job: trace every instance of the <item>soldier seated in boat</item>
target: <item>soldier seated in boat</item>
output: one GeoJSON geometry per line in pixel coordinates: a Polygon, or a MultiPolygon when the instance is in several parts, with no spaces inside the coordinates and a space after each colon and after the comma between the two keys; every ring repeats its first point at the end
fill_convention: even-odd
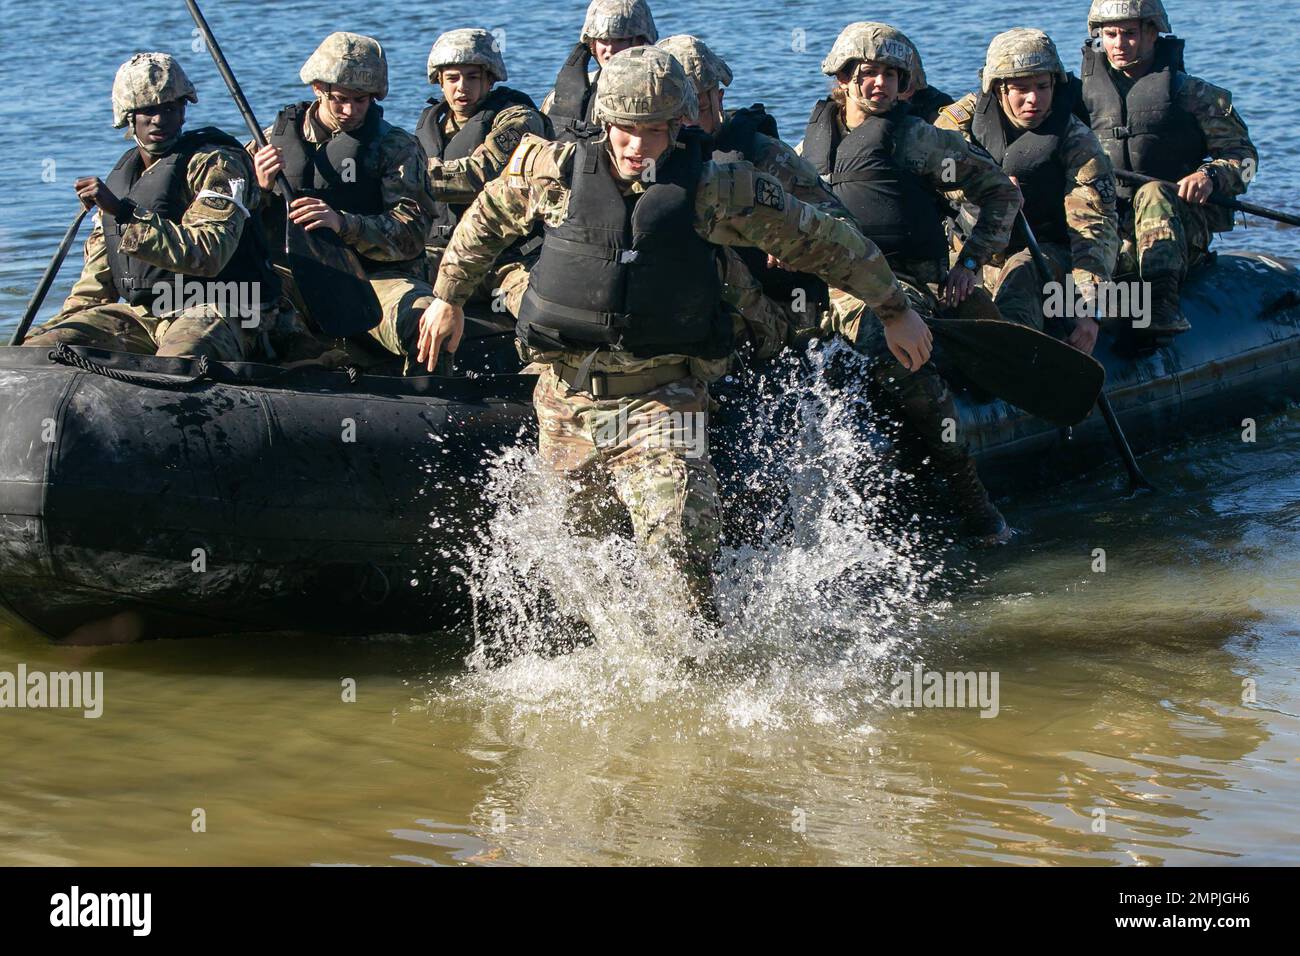
{"type": "Polygon", "coordinates": [[[145,354],[236,361],[257,357],[259,337],[282,307],[278,279],[268,266],[258,220],[259,193],[250,187],[253,172],[236,139],[211,126],[183,133],[186,104],[198,102],[196,91],[178,62],[167,53],[138,53],[118,69],[112,89],[113,124],[134,140],[105,180],[88,176],[74,183],[80,201],[99,210],[86,244],[83,270],[59,314],[27,337],[26,346],[51,346],[59,342],[145,354]]]}
{"type": "MultiPolygon", "coordinates": [[[[956,130],[989,153],[1020,188],[1024,199],[1023,211],[1057,283],[1072,279],[1081,306],[1074,309],[1075,324],[1066,341],[1090,354],[1100,331],[1096,316],[1099,284],[1110,280],[1118,249],[1114,178],[1109,161],[1094,132],[1074,115],[1070,81],[1052,40],[1042,31],[1020,28],[1000,34],[990,43],[981,77],[981,88],[942,110],[936,126],[956,130]]],[[[984,281],[1003,317],[1044,331],[1044,283],[1018,224],[1006,250],[984,267],[984,281]]],[[[1052,322],[1046,331],[1059,332],[1052,322]]],[[[968,210],[962,221],[972,220],[968,210]]]]}
{"type": "Polygon", "coordinates": [[[1258,154],[1228,92],[1183,71],[1183,40],[1170,36],[1170,21],[1160,0],[1093,0],[1087,21],[1091,39],[1084,45],[1081,75],[1083,112],[1117,170],[1127,170],[1171,182],[1177,186],[1147,184],[1137,188],[1118,181],[1121,246],[1116,275],[1138,275],[1150,290],[1149,334],[1175,334],[1191,327],[1180,311],[1179,289],[1191,268],[1206,258],[1213,233],[1233,228],[1232,210],[1206,203],[1212,195],[1241,196],[1257,173],[1258,154]]]}
{"type": "MultiPolygon", "coordinates": [[[[920,311],[935,315],[942,306],[969,312],[988,296],[976,287],[979,270],[1006,247],[1021,200],[1018,189],[984,152],[966,142],[958,133],[934,127],[911,113],[899,94],[909,88],[915,48],[902,32],[883,23],[859,22],[845,27],[822,64],[822,72],[833,78],[832,94],[815,105],[800,149],[852,214],[864,236],[881,248],[920,311]],[[979,215],[952,268],[948,268],[945,195],[978,207],[979,215]]],[[[948,423],[957,421],[956,408],[946,383],[931,365],[909,371],[892,339],[892,328],[848,290],[832,289],[827,329],[842,334],[875,360],[872,373],[879,386],[897,400],[904,418],[924,442],[937,471],[951,491],[962,520],[962,535],[978,547],[1008,542],[1012,531],[986,492],[965,439],[954,440],[948,423]]]]}
{"type": "MultiPolygon", "coordinates": [[[[339,31],[328,36],[304,64],[299,76],[313,91],[314,99],[285,106],[266,132],[268,144],[258,150],[251,143],[257,182],[268,202],[267,229],[277,255],[284,254],[284,204],[269,199],[281,171],[297,195],[287,215],[307,230],[331,229],[355,250],[382,307],[382,322],[370,335],[393,353],[414,358],[419,318],[431,300],[431,288],[426,280],[425,241],[435,202],[428,192],[424,157],[414,137],[384,120],[380,102],[388,93],[388,71],[384,50],[374,38],[339,31]]],[[[287,262],[276,262],[288,278],[287,262]]]]}
{"type": "Polygon", "coordinates": [[[553,89],[544,100],[541,109],[549,117],[557,140],[572,141],[580,137],[599,135],[602,130],[594,115],[595,98],[601,70],[616,53],[633,46],[654,44],[659,36],[649,5],[643,0],[592,0],[587,10],[579,41],[574,47],[557,75],[553,89]],[[594,58],[597,66],[593,69],[591,63],[594,58]]]}
{"type": "MultiPolygon", "coordinates": [[[[550,138],[550,124],[526,94],[498,84],[507,80],[507,68],[494,36],[484,29],[458,29],[440,35],[433,45],[428,60],[428,81],[442,87],[443,98],[431,98],[416,126],[415,135],[427,157],[428,187],[436,203],[426,243],[429,277],[436,277],[441,258],[459,217],[487,183],[499,175],[526,133],[550,138]]],[[[505,252],[475,298],[490,304],[496,313],[514,315],[527,280],[524,251],[526,239],[505,252]]]]}

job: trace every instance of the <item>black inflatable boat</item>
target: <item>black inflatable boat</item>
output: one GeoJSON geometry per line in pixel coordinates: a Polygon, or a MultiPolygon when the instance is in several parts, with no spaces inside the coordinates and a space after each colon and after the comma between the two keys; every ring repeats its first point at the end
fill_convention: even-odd
{"type": "MultiPolygon", "coordinates": [[[[477,513],[476,484],[486,454],[516,440],[531,422],[531,377],[504,370],[468,378],[403,378],[311,369],[286,370],[251,364],[212,364],[76,349],[52,357],[48,349],[0,349],[0,613],[19,626],[76,643],[221,633],[294,630],[349,634],[426,633],[448,626],[464,603],[452,557],[477,513]]],[[[1098,349],[1114,406],[1137,452],[1279,407],[1300,394],[1300,275],[1290,263],[1260,255],[1222,255],[1187,284],[1183,306],[1194,328],[1167,348],[1137,359],[1117,354],[1105,336],[1098,349]]],[[[962,415],[992,491],[1005,492],[1047,476],[1086,470],[1113,458],[1104,424],[1096,414],[1066,433],[1003,403],[962,399],[962,415]]],[[[489,336],[462,346],[463,366],[509,369],[510,336],[489,336]]]]}

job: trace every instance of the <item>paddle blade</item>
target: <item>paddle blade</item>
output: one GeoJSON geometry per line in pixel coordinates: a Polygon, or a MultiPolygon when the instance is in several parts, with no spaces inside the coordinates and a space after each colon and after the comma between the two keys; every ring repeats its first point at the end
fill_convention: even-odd
{"type": "Polygon", "coordinates": [[[927,319],[933,332],[940,365],[953,367],[976,387],[1056,425],[1069,427],[1086,419],[1095,405],[1105,380],[1105,370],[1095,359],[1060,341],[1024,326],[1003,321],[927,319]]]}
{"type": "Polygon", "coordinates": [[[364,333],[379,324],[382,317],[381,306],[356,254],[332,230],[323,228],[308,232],[290,219],[286,225],[287,263],[309,318],[326,334],[340,337],[364,333]]]}

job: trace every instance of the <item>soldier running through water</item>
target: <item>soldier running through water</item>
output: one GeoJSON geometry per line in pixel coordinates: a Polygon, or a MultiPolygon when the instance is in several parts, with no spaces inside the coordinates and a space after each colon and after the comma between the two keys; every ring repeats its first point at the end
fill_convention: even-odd
{"type": "Polygon", "coordinates": [[[709,379],[733,349],[731,321],[720,309],[720,246],[753,245],[860,297],[890,325],[901,358],[917,369],[930,358],[930,332],[909,305],[880,252],[851,226],[789,196],[779,181],[742,162],[712,163],[700,132],[681,126],[681,116],[694,114],[695,93],[677,59],[654,47],[636,47],[615,55],[605,67],[595,107],[604,135],[575,143],[551,143],[528,135],[516,151],[504,176],[488,184],[462,218],[446,251],[435,287],[437,298],[421,322],[420,359],[431,367],[443,349],[457,349],[464,327],[463,306],[501,250],[542,222],[546,239],[523,299],[517,329],[524,353],[542,368],[534,396],[542,460],[570,483],[577,531],[593,533],[593,519],[613,498],[628,511],[636,538],[651,554],[678,567],[698,612],[714,620],[712,566],[721,535],[718,482],[706,448],[680,423],[708,423],[709,379]]]}

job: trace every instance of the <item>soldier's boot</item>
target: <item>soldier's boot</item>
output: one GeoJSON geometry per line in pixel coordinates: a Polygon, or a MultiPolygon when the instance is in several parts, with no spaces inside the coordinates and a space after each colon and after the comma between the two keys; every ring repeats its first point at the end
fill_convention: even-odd
{"type": "Polygon", "coordinates": [[[960,533],[963,540],[973,548],[991,548],[1006,544],[1011,540],[1013,533],[1004,517],[990,498],[984,485],[978,474],[976,463],[970,456],[965,456],[964,461],[953,463],[946,468],[943,475],[954,498],[961,517],[960,533]]]}
{"type": "Polygon", "coordinates": [[[1187,331],[1191,328],[1190,324],[1181,312],[1180,277],[1172,272],[1144,276],[1150,288],[1151,325],[1143,331],[1150,336],[1170,336],[1187,331]]]}

